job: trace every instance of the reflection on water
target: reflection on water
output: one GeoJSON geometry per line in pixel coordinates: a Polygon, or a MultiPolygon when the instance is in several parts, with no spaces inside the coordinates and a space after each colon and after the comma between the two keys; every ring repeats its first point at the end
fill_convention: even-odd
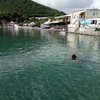
{"type": "Polygon", "coordinates": [[[100,96],[100,63],[100,37],[94,36],[80,35],[67,33],[63,34],[57,31],[39,30],[35,30],[26,28],[12,29],[14,28],[4,29],[1,28],[0,31],[0,100],[99,100],[100,96]],[[74,53],[78,56],[79,62],[73,62],[71,59],[71,55],[74,53]]]}

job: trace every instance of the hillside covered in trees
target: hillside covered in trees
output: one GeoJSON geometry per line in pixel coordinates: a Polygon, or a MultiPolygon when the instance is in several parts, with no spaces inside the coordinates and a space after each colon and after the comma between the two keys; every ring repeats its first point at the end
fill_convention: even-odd
{"type": "Polygon", "coordinates": [[[0,18],[1,22],[3,20],[9,21],[12,20],[19,21],[23,21],[29,19],[29,17],[52,17],[62,15],[64,15],[64,12],[60,12],[56,10],[42,5],[32,1],[33,0],[0,0],[0,18]]]}

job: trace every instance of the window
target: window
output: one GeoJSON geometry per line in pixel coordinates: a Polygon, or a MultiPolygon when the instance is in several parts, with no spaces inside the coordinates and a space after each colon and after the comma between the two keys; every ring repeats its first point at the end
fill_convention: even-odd
{"type": "Polygon", "coordinates": [[[95,24],[96,25],[97,24],[97,20],[92,20],[91,24],[95,24]]]}
{"type": "Polygon", "coordinates": [[[95,16],[95,12],[93,12],[93,16],[95,16]]]}

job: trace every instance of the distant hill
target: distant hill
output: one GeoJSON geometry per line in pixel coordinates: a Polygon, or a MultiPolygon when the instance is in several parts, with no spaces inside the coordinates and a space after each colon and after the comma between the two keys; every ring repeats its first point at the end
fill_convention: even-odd
{"type": "Polygon", "coordinates": [[[47,7],[32,1],[33,0],[0,0],[0,20],[16,20],[21,21],[29,18],[30,17],[44,17],[57,16],[66,14],[64,12],[60,12],[57,10],[47,7]]]}

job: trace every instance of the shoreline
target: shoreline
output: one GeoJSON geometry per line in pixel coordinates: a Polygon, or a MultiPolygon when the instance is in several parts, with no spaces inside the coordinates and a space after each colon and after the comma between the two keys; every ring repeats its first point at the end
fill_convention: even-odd
{"type": "Polygon", "coordinates": [[[89,31],[80,32],[82,31],[75,32],[69,31],[62,29],[55,29],[53,28],[49,29],[45,29],[38,27],[25,27],[21,26],[17,27],[6,27],[0,26],[0,28],[12,28],[17,29],[15,28],[22,29],[29,29],[38,30],[51,31],[61,32],[65,32],[67,34],[75,34],[82,35],[95,36],[100,36],[100,31],[92,31],[91,33],[91,29],[89,33],[89,31]]]}

